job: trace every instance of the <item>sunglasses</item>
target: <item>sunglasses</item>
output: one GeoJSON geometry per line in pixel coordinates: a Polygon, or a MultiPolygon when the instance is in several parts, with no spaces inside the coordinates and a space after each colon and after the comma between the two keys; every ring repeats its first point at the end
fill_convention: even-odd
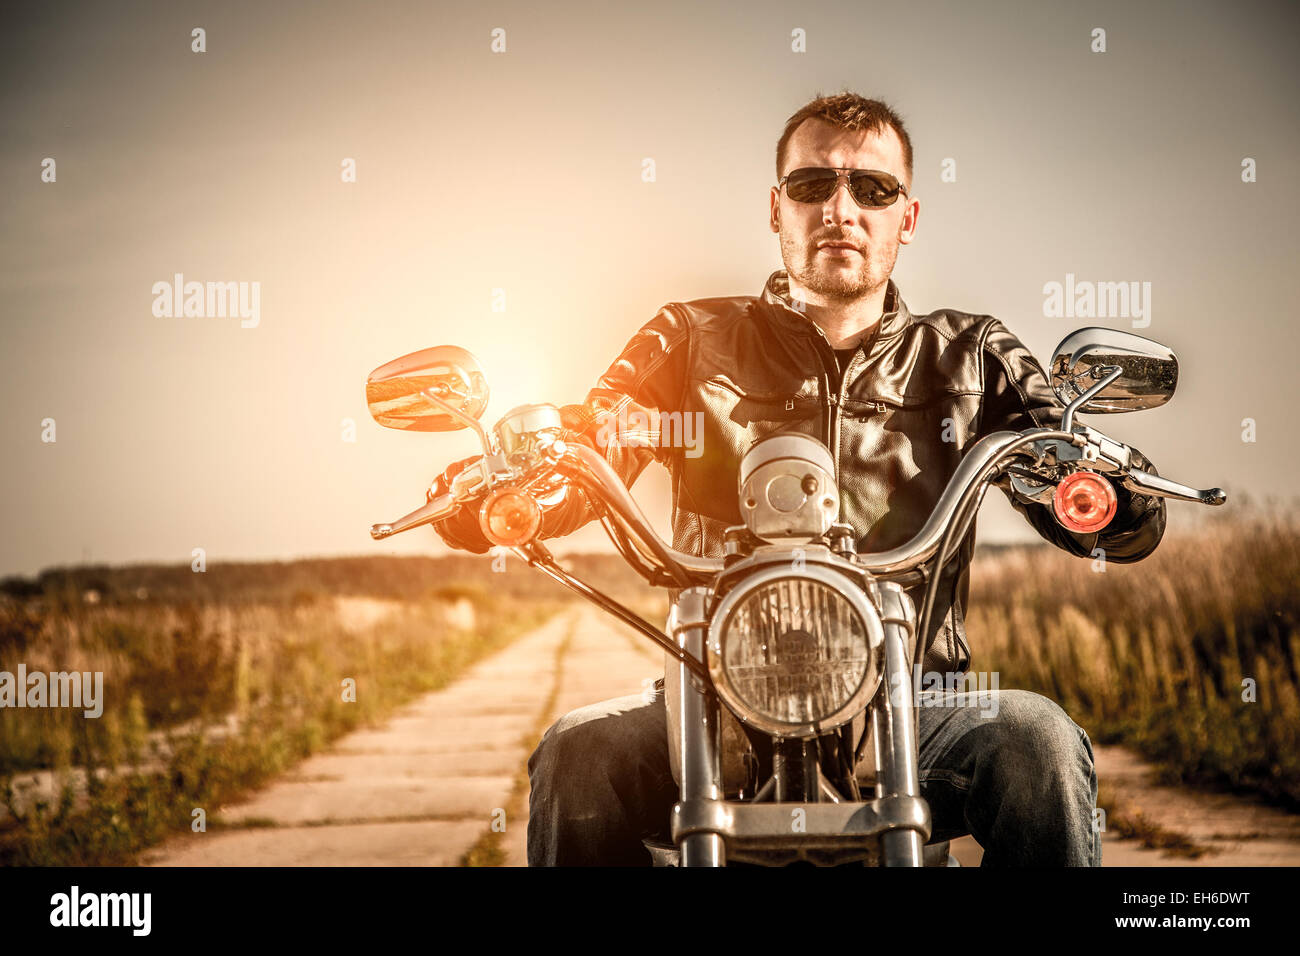
{"type": "Polygon", "coordinates": [[[876,170],[805,167],[793,171],[781,179],[778,185],[785,186],[788,195],[793,201],[812,204],[824,203],[838,187],[843,175],[847,173],[849,193],[861,208],[883,208],[892,205],[900,194],[907,195],[907,191],[897,178],[887,172],[876,170]]]}

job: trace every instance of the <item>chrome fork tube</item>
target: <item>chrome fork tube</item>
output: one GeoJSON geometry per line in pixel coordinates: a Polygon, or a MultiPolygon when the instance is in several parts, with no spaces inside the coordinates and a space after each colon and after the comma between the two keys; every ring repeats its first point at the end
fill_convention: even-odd
{"type": "MultiPolygon", "coordinates": [[[[916,717],[910,673],[911,659],[907,627],[890,621],[910,620],[915,623],[915,613],[908,610],[909,601],[897,583],[881,581],[880,588],[885,620],[885,684],[872,710],[873,732],[876,759],[878,796],[919,796],[916,717]]],[[[923,866],[922,835],[914,829],[889,830],[881,836],[884,866],[923,866]]]]}
{"type": "MultiPolygon", "coordinates": [[[[683,801],[722,800],[719,705],[716,696],[705,692],[700,679],[692,674],[684,664],[678,663],[674,671],[680,690],[679,752],[681,756],[680,796],[683,801]]],[[[674,635],[680,647],[698,660],[704,661],[707,624],[706,588],[692,588],[681,591],[677,601],[674,635]]],[[[725,844],[721,836],[713,833],[693,833],[682,838],[680,845],[682,867],[723,866],[726,860],[725,844]]]]}

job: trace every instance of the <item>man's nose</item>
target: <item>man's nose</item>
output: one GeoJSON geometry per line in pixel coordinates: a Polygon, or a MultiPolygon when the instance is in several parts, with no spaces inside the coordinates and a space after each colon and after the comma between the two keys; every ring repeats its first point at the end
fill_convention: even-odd
{"type": "Polygon", "coordinates": [[[824,218],[827,224],[850,221],[855,217],[859,207],[849,191],[849,186],[845,178],[841,177],[831,194],[826,200],[823,207],[824,218]]]}

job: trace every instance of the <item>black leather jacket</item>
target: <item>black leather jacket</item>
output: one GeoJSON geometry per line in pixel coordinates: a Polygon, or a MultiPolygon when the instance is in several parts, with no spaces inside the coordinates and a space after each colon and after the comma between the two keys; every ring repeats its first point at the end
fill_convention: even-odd
{"type": "MultiPolygon", "coordinates": [[[[756,440],[781,430],[805,432],[825,442],[837,464],[842,519],[857,528],[859,552],[884,550],[904,544],[922,527],[968,447],[990,432],[1059,425],[1061,410],[1038,361],[997,318],[948,310],[913,316],[890,281],[881,323],[851,358],[840,385],[836,356],[821,329],[792,307],[784,270],[770,276],[761,295],[712,298],[668,304],[634,336],[582,404],[563,407],[570,434],[601,448],[628,486],[653,459],[671,471],[673,547],[696,555],[721,556],[724,528],[742,523],[737,496],[738,460],[756,440]],[[636,410],[655,428],[662,412],[703,413],[698,449],[665,446],[653,436],[641,448],[599,440],[611,413],[637,425],[636,410]]],[[[1046,507],[1007,496],[1044,539],[1085,558],[1100,546],[1108,562],[1134,562],[1152,552],[1162,537],[1166,518],[1162,499],[1133,495],[1118,485],[1119,509],[1111,525],[1100,535],[1078,535],[1059,526],[1046,507]]],[[[945,569],[933,613],[924,669],[942,672],[967,670],[970,652],[963,624],[975,536],[973,527],[945,569]]],[[[1135,451],[1135,465],[1155,473],[1151,463],[1135,451]]],[[[919,585],[910,592],[919,609],[924,591],[919,585]]]]}

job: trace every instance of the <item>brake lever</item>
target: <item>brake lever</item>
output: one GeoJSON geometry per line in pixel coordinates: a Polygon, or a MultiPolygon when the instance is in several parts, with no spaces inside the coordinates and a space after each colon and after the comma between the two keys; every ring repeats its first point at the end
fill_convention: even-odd
{"type": "Polygon", "coordinates": [[[1134,493],[1152,496],[1192,502],[1212,506],[1219,506],[1226,502],[1226,492],[1220,488],[1200,490],[1139,470],[1134,469],[1120,479],[1120,483],[1134,493]]]}
{"type": "Polygon", "coordinates": [[[426,503],[392,522],[373,524],[370,529],[372,540],[382,540],[393,535],[452,516],[462,504],[478,496],[480,492],[493,484],[492,460],[484,457],[466,467],[452,478],[446,491],[439,494],[432,494],[437,482],[429,490],[429,496],[426,503]]]}
{"type": "Polygon", "coordinates": [[[370,534],[373,540],[382,540],[395,534],[437,521],[454,513],[459,504],[450,493],[445,493],[430,500],[425,504],[393,522],[371,525],[370,534]]]}
{"type": "Polygon", "coordinates": [[[514,486],[524,490],[543,478],[555,459],[565,451],[563,442],[553,442],[546,446],[542,459],[528,467],[521,467],[513,464],[503,455],[484,456],[455,475],[449,483],[449,491],[458,503],[464,503],[502,486],[514,486]]]}

